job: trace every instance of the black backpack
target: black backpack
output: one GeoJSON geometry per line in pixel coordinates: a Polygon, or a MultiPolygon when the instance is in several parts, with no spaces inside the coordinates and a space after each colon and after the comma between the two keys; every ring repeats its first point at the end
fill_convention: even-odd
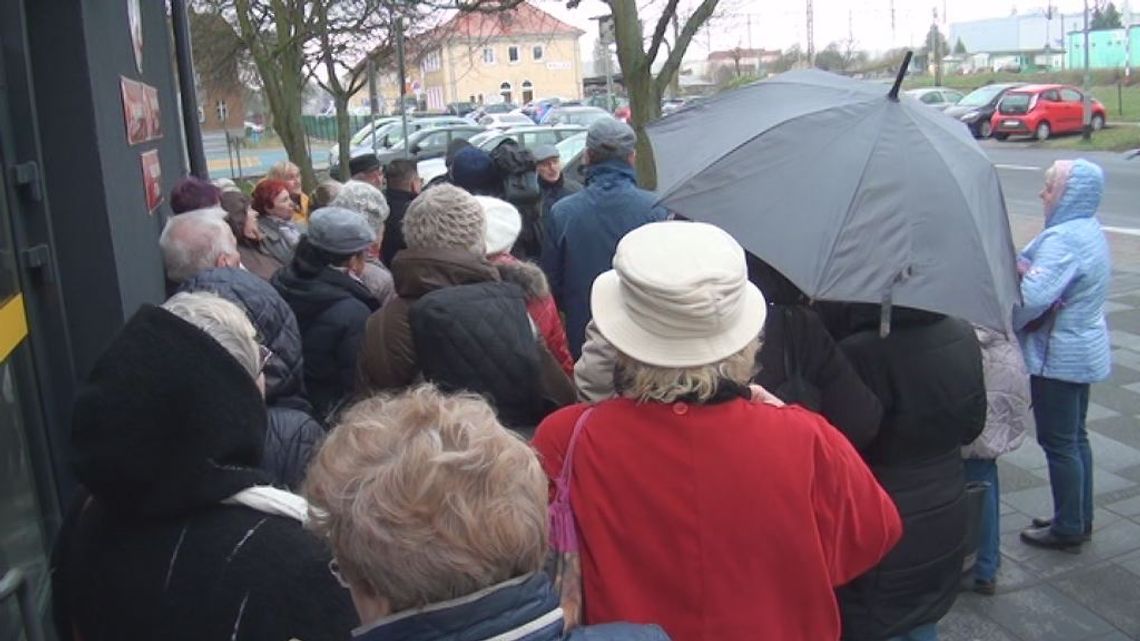
{"type": "Polygon", "coordinates": [[[495,167],[503,179],[503,187],[504,199],[520,209],[539,203],[542,196],[536,170],[536,163],[532,152],[519,146],[511,141],[506,141],[494,149],[490,154],[495,167]]]}

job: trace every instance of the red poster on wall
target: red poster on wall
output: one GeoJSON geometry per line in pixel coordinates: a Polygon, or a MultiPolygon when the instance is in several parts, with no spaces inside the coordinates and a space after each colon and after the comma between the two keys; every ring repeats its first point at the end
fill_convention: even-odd
{"type": "Polygon", "coordinates": [[[147,210],[152,213],[163,200],[161,184],[161,168],[157,150],[152,150],[141,153],[141,163],[143,182],[146,195],[147,210]]]}
{"type": "Polygon", "coordinates": [[[121,90],[128,144],[133,145],[161,138],[163,134],[161,122],[161,114],[157,89],[149,85],[129,79],[125,77],[120,77],[121,90]]]}
{"type": "Polygon", "coordinates": [[[148,109],[146,93],[143,84],[121,76],[120,81],[128,144],[133,145],[148,141],[149,136],[147,113],[148,109]]]}

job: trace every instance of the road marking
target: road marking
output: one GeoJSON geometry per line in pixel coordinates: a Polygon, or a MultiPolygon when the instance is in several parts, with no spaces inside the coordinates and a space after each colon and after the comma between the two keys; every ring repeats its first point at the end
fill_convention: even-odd
{"type": "MultiPolygon", "coordinates": [[[[227,158],[215,158],[207,160],[208,170],[211,171],[229,169],[231,161],[227,158]]],[[[261,166],[262,162],[260,156],[254,155],[249,155],[241,157],[241,165],[243,169],[256,168],[261,166]]]]}
{"type": "Polygon", "coordinates": [[[1006,164],[994,164],[995,168],[1022,171],[1042,171],[1044,168],[1033,166],[1006,164]]]}
{"type": "Polygon", "coordinates": [[[1140,228],[1105,226],[1102,225],[1102,230],[1111,233],[1132,236],[1140,236],[1140,228]]]}

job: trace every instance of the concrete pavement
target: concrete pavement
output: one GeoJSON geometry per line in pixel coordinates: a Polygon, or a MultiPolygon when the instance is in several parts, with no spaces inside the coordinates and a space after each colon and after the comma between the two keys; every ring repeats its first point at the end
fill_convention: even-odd
{"type": "MultiPolygon", "coordinates": [[[[939,641],[1119,641],[1140,639],[1140,237],[1109,235],[1115,267],[1108,312],[1114,363],[1111,380],[1093,386],[1088,421],[1095,468],[1094,479],[1095,503],[1093,540],[1077,554],[1041,550],[1023,545],[1017,535],[1034,516],[1049,516],[1052,506],[1044,453],[1032,438],[1016,451],[998,460],[1002,497],[1002,567],[998,576],[998,595],[989,598],[965,591],[940,626],[939,641]]],[[[1019,247],[1041,229],[1040,216],[1014,216],[1010,223],[1019,247]]]]}

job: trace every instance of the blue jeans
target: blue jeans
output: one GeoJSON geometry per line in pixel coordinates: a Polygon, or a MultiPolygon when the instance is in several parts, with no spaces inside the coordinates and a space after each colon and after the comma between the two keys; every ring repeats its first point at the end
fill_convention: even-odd
{"type": "Polygon", "coordinates": [[[1052,530],[1057,536],[1078,537],[1087,529],[1091,529],[1093,512],[1093,471],[1092,454],[1087,435],[1086,423],[1090,386],[1037,376],[1031,376],[1031,389],[1034,415],[1037,426],[1037,440],[1046,453],[1054,507],[1052,530]]]}
{"type": "Polygon", "coordinates": [[[999,503],[1000,491],[996,459],[964,459],[966,481],[979,481],[990,483],[983,500],[982,518],[980,526],[980,540],[978,545],[977,560],[973,570],[974,578],[978,580],[993,581],[1001,562],[1000,549],[1000,507],[999,503]]]}
{"type": "Polygon", "coordinates": [[[936,623],[925,624],[913,629],[906,633],[889,639],[888,641],[937,641],[938,637],[936,623]]]}

